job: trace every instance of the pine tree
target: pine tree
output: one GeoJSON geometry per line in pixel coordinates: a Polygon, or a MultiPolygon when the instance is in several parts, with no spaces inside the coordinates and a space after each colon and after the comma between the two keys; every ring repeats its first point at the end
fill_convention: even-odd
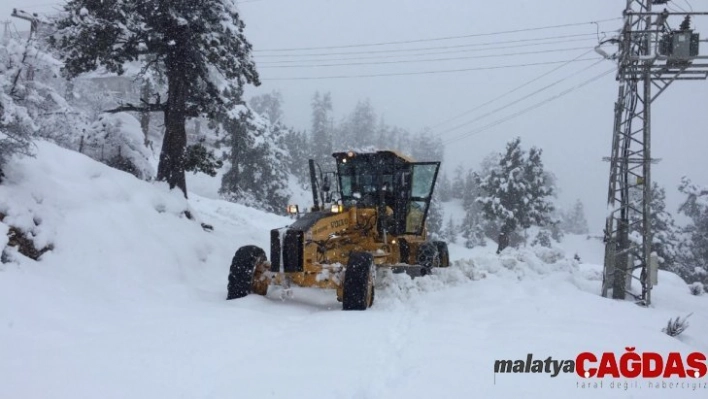
{"type": "Polygon", "coordinates": [[[159,111],[164,113],[165,130],[156,179],[168,182],[170,188],[179,187],[187,197],[185,176],[186,118],[205,115],[213,119],[219,114],[228,113],[239,102],[245,83],[260,84],[254,63],[251,59],[251,46],[244,36],[244,25],[234,0],[70,0],[63,6],[66,13],[56,24],[58,30],[51,41],[62,53],[65,63],[65,70],[70,77],[102,68],[111,73],[124,74],[126,63],[137,63],[144,71],[164,74],[167,82],[167,99],[149,104],[146,98],[143,105],[126,105],[110,111],[159,111]]]}
{"type": "MultiPolygon", "coordinates": [[[[679,243],[679,232],[672,215],[666,211],[665,199],[666,197],[665,190],[655,182],[652,185],[649,220],[653,236],[651,248],[658,255],[659,261],[659,267],[664,270],[674,271],[676,266],[676,260],[679,243]]],[[[630,211],[629,218],[631,232],[641,234],[637,229],[641,224],[641,216],[639,212],[630,211]]],[[[643,194],[640,188],[630,190],[630,201],[638,207],[641,203],[643,194]]]]}
{"type": "Polygon", "coordinates": [[[562,213],[561,218],[562,220],[561,227],[563,231],[569,234],[588,234],[589,230],[587,221],[585,217],[584,206],[581,200],[577,199],[573,207],[568,211],[562,213]]]}
{"type": "Polygon", "coordinates": [[[550,231],[546,229],[541,229],[539,231],[534,239],[531,244],[533,246],[540,246],[550,248],[551,246],[551,239],[552,239],[550,231]]]}
{"type": "Polygon", "coordinates": [[[444,146],[440,137],[436,135],[429,129],[425,129],[420,133],[414,136],[411,151],[411,155],[414,160],[418,162],[437,162],[443,160],[444,146]]]}
{"type": "Polygon", "coordinates": [[[375,138],[377,117],[373,107],[368,99],[357,103],[353,112],[349,117],[346,124],[340,133],[343,140],[342,144],[344,148],[357,149],[374,146],[376,141],[375,138]]]}
{"type": "Polygon", "coordinates": [[[666,270],[675,270],[679,243],[678,230],[673,217],[666,209],[665,201],[666,197],[665,189],[660,187],[655,182],[653,186],[651,206],[651,223],[653,235],[652,251],[656,252],[659,258],[659,267],[666,270]]]}
{"type": "Polygon", "coordinates": [[[295,131],[284,124],[283,119],[283,100],[282,95],[279,91],[275,90],[272,92],[253,97],[249,102],[250,109],[266,120],[270,126],[277,134],[282,142],[282,146],[286,155],[283,161],[286,166],[286,170],[293,174],[297,179],[299,183],[303,185],[309,183],[308,166],[306,160],[313,155],[308,147],[307,136],[303,133],[295,131]]]}
{"type": "Polygon", "coordinates": [[[322,95],[316,91],[311,104],[312,108],[312,156],[323,168],[332,161],[331,156],[333,152],[333,133],[332,129],[333,125],[331,116],[332,110],[332,104],[330,92],[322,95]]]}
{"type": "Polygon", "coordinates": [[[187,147],[185,165],[185,172],[203,173],[213,177],[217,176],[217,170],[223,166],[223,162],[215,157],[214,150],[209,150],[204,144],[204,139],[198,143],[187,147]]]}
{"type": "Polygon", "coordinates": [[[443,232],[443,215],[442,206],[439,199],[439,194],[438,196],[434,191],[431,201],[426,222],[426,226],[429,232],[433,234],[433,237],[440,237],[443,232]]]}
{"type": "Polygon", "coordinates": [[[225,199],[279,214],[284,214],[287,202],[291,194],[288,190],[287,185],[286,153],[283,149],[283,137],[284,133],[280,124],[270,125],[268,121],[255,115],[249,110],[241,110],[238,119],[230,118],[223,122],[223,128],[226,132],[225,143],[227,150],[226,156],[231,166],[222,178],[222,184],[219,192],[225,199]]]}
{"type": "Polygon", "coordinates": [[[680,25],[679,29],[682,31],[687,31],[691,29],[691,17],[690,15],[686,15],[684,19],[680,25]]]}
{"type": "Polygon", "coordinates": [[[541,159],[542,150],[533,146],[529,151],[528,157],[524,169],[524,180],[526,183],[526,193],[524,201],[524,211],[519,218],[522,227],[525,228],[535,225],[544,227],[552,225],[555,221],[551,219],[551,215],[555,212],[555,208],[550,199],[555,195],[555,186],[548,173],[544,169],[543,163],[541,159]]]}
{"type": "Polygon", "coordinates": [[[466,175],[463,188],[462,204],[465,214],[461,227],[462,235],[465,239],[465,247],[470,248],[478,246],[484,246],[486,242],[483,223],[481,216],[482,212],[482,207],[477,201],[481,194],[481,189],[479,183],[479,176],[475,173],[469,170],[466,175]]]}
{"type": "Polygon", "coordinates": [[[443,238],[449,242],[450,243],[456,243],[457,239],[458,229],[450,216],[443,232],[443,238]]]}
{"type": "Polygon", "coordinates": [[[679,212],[690,218],[691,222],[683,229],[685,240],[681,243],[678,257],[681,269],[677,272],[688,282],[700,281],[708,285],[708,188],[694,184],[689,178],[683,177],[679,189],[682,194],[686,195],[686,199],[680,207],[679,212]]]}
{"type": "Polygon", "coordinates": [[[378,124],[376,128],[376,135],[375,133],[376,140],[375,144],[378,149],[385,149],[401,151],[399,148],[396,148],[396,143],[392,140],[391,133],[391,126],[387,125],[383,116],[384,115],[380,116],[378,124]]]}
{"type": "Polygon", "coordinates": [[[506,153],[501,159],[497,168],[493,169],[488,176],[481,181],[480,187],[486,195],[478,199],[482,207],[486,220],[498,222],[502,232],[508,235],[519,227],[521,223],[526,221],[523,208],[526,195],[524,181],[525,154],[520,147],[520,138],[507,143],[506,153]]]}
{"type": "Polygon", "coordinates": [[[8,37],[4,37],[0,45],[0,174],[3,165],[13,156],[17,154],[26,155],[31,155],[30,146],[34,135],[39,128],[33,121],[37,115],[36,108],[28,104],[28,100],[34,97],[33,87],[29,85],[22,79],[25,65],[23,61],[33,49],[31,41],[23,44],[8,37]]]}
{"type": "Polygon", "coordinates": [[[484,179],[488,177],[493,170],[497,169],[502,157],[502,154],[494,152],[496,153],[491,153],[484,157],[480,165],[478,173],[480,179],[484,179]]]}
{"type": "Polygon", "coordinates": [[[90,126],[84,114],[75,110],[63,96],[64,92],[60,86],[65,82],[60,76],[59,61],[50,53],[46,51],[39,37],[34,33],[27,39],[17,39],[9,35],[3,36],[0,40],[0,168],[11,157],[17,155],[31,156],[33,153],[31,145],[35,138],[41,138],[53,141],[57,144],[74,149],[78,148],[79,133],[90,126]]]}
{"type": "Polygon", "coordinates": [[[464,194],[465,186],[465,171],[463,165],[458,165],[455,169],[451,188],[452,190],[451,197],[457,199],[462,199],[464,194]]]}
{"type": "Polygon", "coordinates": [[[450,181],[446,174],[443,172],[440,173],[440,178],[438,179],[439,183],[439,188],[440,200],[443,202],[449,202],[452,198],[452,189],[450,181]]]}
{"type": "Polygon", "coordinates": [[[554,189],[543,166],[541,159],[541,151],[535,147],[531,149],[527,159],[520,145],[520,138],[516,138],[507,144],[506,152],[500,159],[498,166],[490,170],[487,176],[480,178],[480,188],[483,194],[477,200],[482,206],[483,214],[486,220],[499,226],[500,230],[508,236],[520,229],[526,229],[532,225],[548,226],[555,222],[549,217],[554,212],[554,207],[550,200],[553,195],[554,189]]]}
{"type": "Polygon", "coordinates": [[[309,185],[309,175],[307,159],[312,156],[307,134],[304,132],[299,132],[292,129],[287,129],[283,142],[287,155],[286,161],[287,169],[293,173],[297,178],[300,184],[303,188],[309,185]]]}
{"type": "Polygon", "coordinates": [[[401,153],[408,154],[412,153],[411,137],[410,133],[406,130],[402,128],[394,126],[390,129],[391,139],[391,146],[396,149],[398,149],[401,153]]]}
{"type": "Polygon", "coordinates": [[[283,100],[282,95],[279,91],[275,90],[272,92],[253,97],[249,102],[250,108],[255,112],[268,120],[270,124],[275,124],[282,121],[283,112],[282,107],[283,100]]]}

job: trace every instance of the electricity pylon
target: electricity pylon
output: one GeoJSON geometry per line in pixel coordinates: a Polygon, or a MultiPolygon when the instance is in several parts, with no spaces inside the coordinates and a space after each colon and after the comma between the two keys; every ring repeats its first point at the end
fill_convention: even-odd
{"type": "Polygon", "coordinates": [[[680,80],[705,80],[708,76],[708,63],[699,63],[708,57],[699,55],[699,37],[690,27],[690,16],[708,15],[708,12],[684,12],[654,11],[652,7],[664,4],[669,0],[627,0],[623,27],[618,38],[610,40],[618,44],[619,49],[617,54],[619,90],[618,99],[615,105],[614,129],[611,156],[605,159],[610,162],[610,171],[608,197],[608,213],[604,235],[605,252],[602,294],[606,298],[611,292],[614,299],[625,299],[628,294],[645,307],[651,304],[651,289],[657,282],[656,276],[658,261],[652,250],[651,208],[651,165],[656,162],[651,156],[651,104],[674,82],[680,80]],[[669,19],[676,16],[683,17],[679,29],[671,29],[669,19]],[[631,280],[639,280],[642,292],[636,294],[631,291],[631,280]]]}

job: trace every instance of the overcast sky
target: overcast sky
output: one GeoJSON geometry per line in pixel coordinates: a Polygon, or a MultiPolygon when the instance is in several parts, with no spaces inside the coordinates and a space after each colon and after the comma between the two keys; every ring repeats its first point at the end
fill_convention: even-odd
{"type": "MultiPolygon", "coordinates": [[[[591,230],[599,234],[604,226],[609,167],[602,159],[610,154],[614,106],[618,87],[613,71],[615,64],[592,51],[599,38],[609,37],[620,28],[624,0],[569,1],[565,0],[501,0],[486,2],[463,0],[246,0],[240,5],[248,39],[252,42],[263,85],[246,90],[248,96],[279,90],[284,97],[285,123],[306,130],[310,123],[310,102],[314,91],[331,92],[337,120],[352,110],[358,100],[368,99],[387,123],[418,132],[428,125],[446,142],[446,170],[451,171],[459,164],[475,169],[486,154],[502,151],[506,142],[520,135],[523,147],[543,147],[545,164],[558,178],[561,205],[571,204],[577,197],[583,200],[591,230]],[[496,122],[528,109],[533,109],[503,123],[496,122]],[[567,91],[566,95],[549,102],[544,101],[567,91]],[[536,29],[559,25],[574,25],[556,28],[536,29]],[[578,88],[593,77],[598,80],[578,88]]],[[[708,82],[677,82],[653,104],[653,156],[662,160],[653,167],[653,179],[668,189],[670,211],[675,212],[682,198],[676,188],[683,174],[702,184],[708,184],[708,131],[708,82]]],[[[60,3],[43,0],[2,0],[0,11],[8,20],[13,6],[33,12],[49,12],[60,3]]],[[[691,7],[685,0],[669,3],[675,9],[691,7]]],[[[704,19],[695,20],[698,30],[708,25],[704,19]]],[[[694,0],[689,3],[697,10],[706,3],[694,0]]],[[[25,22],[13,19],[20,29],[25,22]]],[[[681,19],[671,21],[676,27],[681,19]]]]}

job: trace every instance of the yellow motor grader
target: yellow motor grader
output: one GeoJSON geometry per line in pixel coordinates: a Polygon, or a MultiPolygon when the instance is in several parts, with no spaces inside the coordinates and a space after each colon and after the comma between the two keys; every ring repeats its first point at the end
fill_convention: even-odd
{"type": "Polygon", "coordinates": [[[244,297],[252,293],[266,295],[270,285],[315,287],[335,289],[344,310],[365,310],[373,304],[377,268],[389,268],[395,273],[406,273],[413,278],[429,274],[433,268],[450,266],[449,253],[445,241],[429,241],[425,222],[441,162],[416,162],[393,151],[381,151],[362,153],[350,152],[333,153],[337,171],[317,174],[316,163],[310,159],[309,166],[314,206],[307,212],[300,214],[297,206],[288,205],[288,212],[298,217],[290,226],[271,230],[270,243],[270,261],[263,249],[252,245],[240,247],[233,258],[228,279],[228,300],[244,297]]]}

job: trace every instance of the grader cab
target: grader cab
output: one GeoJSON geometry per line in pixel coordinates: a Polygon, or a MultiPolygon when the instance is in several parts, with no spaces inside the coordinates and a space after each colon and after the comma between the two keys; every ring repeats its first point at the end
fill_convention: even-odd
{"type": "Polygon", "coordinates": [[[266,296],[270,285],[316,287],[335,290],[344,310],[365,310],[373,304],[377,270],[387,268],[396,273],[406,273],[412,277],[426,276],[435,268],[449,266],[449,254],[446,242],[429,240],[425,224],[439,168],[441,162],[416,162],[393,151],[378,151],[366,153],[344,152],[333,154],[336,164],[336,171],[317,175],[314,161],[310,160],[310,171],[314,205],[310,211],[301,215],[295,206],[289,206],[289,212],[297,214],[297,219],[289,226],[271,230],[269,258],[263,249],[252,245],[239,248],[233,258],[228,279],[228,299],[240,298],[253,293],[266,296]]]}

